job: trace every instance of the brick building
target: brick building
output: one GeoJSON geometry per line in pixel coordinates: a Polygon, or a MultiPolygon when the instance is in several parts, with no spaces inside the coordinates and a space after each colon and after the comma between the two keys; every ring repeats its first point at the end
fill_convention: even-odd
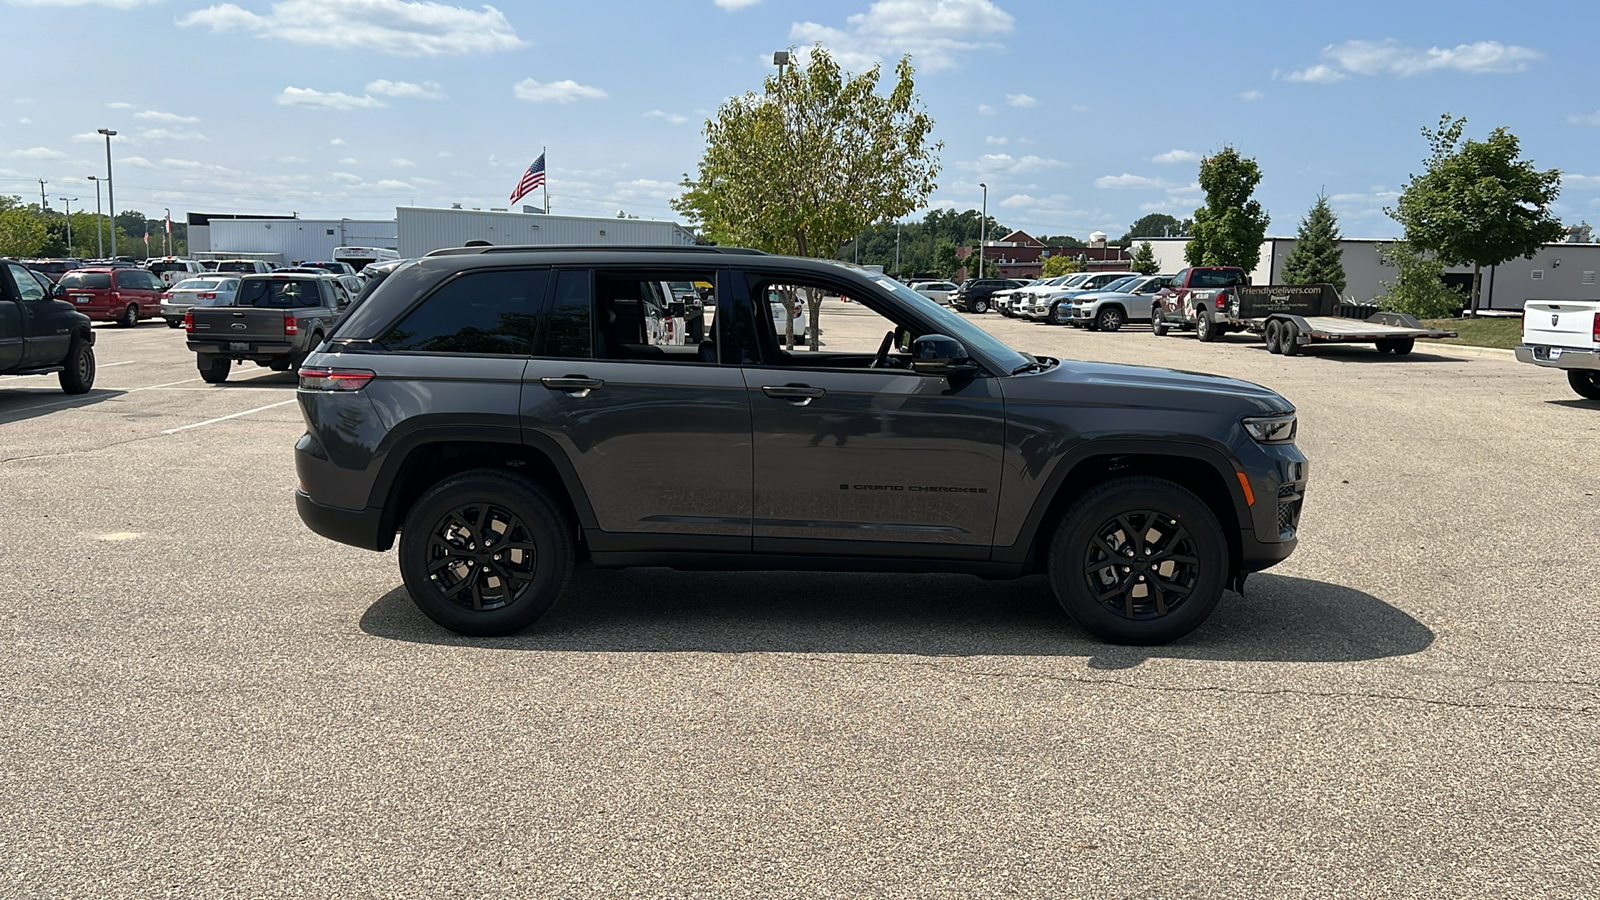
{"type": "MultiPolygon", "coordinates": [[[[984,249],[985,258],[994,264],[1000,277],[1026,280],[1039,279],[1045,260],[1053,256],[1066,256],[1078,259],[1088,271],[1124,269],[1131,261],[1133,250],[1106,245],[1104,233],[1096,232],[1090,236],[1090,247],[1049,247],[1025,232],[1017,230],[998,240],[989,240],[984,249]]],[[[963,259],[970,255],[971,248],[958,248],[958,256],[963,259]]],[[[956,280],[963,280],[969,276],[964,265],[956,280]]]]}

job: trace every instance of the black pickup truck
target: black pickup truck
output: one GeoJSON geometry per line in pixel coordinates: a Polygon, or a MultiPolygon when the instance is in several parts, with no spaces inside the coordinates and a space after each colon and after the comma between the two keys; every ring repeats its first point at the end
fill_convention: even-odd
{"type": "Polygon", "coordinates": [[[86,393],[93,386],[96,370],[94,339],[89,317],[75,310],[70,303],[57,299],[61,290],[14,260],[0,260],[0,374],[13,375],[57,374],[62,390],[70,394],[86,393]]]}
{"type": "Polygon", "coordinates": [[[336,276],[329,274],[295,273],[252,274],[242,278],[232,307],[194,307],[185,317],[188,349],[196,353],[201,378],[209,383],[226,382],[233,361],[251,361],[279,372],[296,368],[323,340],[353,300],[336,276]]]}

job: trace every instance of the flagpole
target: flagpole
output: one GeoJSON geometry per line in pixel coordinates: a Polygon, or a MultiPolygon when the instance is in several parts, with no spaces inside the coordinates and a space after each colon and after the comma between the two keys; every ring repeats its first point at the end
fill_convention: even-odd
{"type": "Polygon", "coordinates": [[[544,196],[544,212],[548,215],[549,211],[548,188],[548,176],[549,172],[548,161],[546,156],[547,148],[542,146],[541,151],[541,159],[545,159],[545,177],[542,185],[544,196]]]}

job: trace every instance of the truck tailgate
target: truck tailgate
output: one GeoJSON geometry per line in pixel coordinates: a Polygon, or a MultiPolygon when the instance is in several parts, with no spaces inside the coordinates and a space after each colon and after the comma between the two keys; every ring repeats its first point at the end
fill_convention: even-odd
{"type": "Polygon", "coordinates": [[[1523,343],[1530,345],[1540,345],[1570,348],[1596,349],[1596,317],[1600,312],[1600,301],[1530,301],[1525,304],[1523,324],[1523,343]]]}
{"type": "Polygon", "coordinates": [[[191,310],[193,317],[193,330],[192,339],[237,342],[283,342],[289,339],[285,331],[286,317],[292,317],[293,310],[261,309],[246,307],[196,307],[191,310]]]}

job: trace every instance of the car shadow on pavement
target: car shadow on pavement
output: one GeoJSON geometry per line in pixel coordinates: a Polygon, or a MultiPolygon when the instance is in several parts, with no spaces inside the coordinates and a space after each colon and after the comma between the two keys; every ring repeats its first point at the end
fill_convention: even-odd
{"type": "Polygon", "coordinates": [[[298,388],[298,375],[294,372],[273,372],[267,369],[260,369],[259,373],[253,370],[246,370],[233,373],[229,380],[216,386],[220,389],[274,388],[298,388]]]}
{"type": "Polygon", "coordinates": [[[421,615],[402,586],[380,597],[362,616],[359,627],[369,635],[398,641],[532,651],[865,653],[937,656],[1083,656],[1097,669],[1131,668],[1150,658],[1250,661],[1342,662],[1408,655],[1425,650],[1435,638],[1431,629],[1382,600],[1350,588],[1307,579],[1261,574],[1250,577],[1245,597],[1228,591],[1207,623],[1182,640],[1160,647],[1119,647],[1100,642],[1067,619],[1042,575],[1003,583],[959,576],[802,573],[695,573],[660,569],[598,570],[582,567],[563,603],[526,632],[503,638],[467,638],[447,631],[421,615]]]}
{"type": "Polygon", "coordinates": [[[62,410],[79,408],[96,404],[123,395],[126,391],[100,389],[77,395],[66,395],[60,390],[0,390],[0,425],[16,423],[62,410]]]}
{"type": "MultiPolygon", "coordinates": [[[[1447,356],[1419,350],[1403,356],[1378,353],[1372,344],[1351,343],[1347,345],[1319,344],[1312,348],[1302,348],[1299,355],[1306,358],[1334,360],[1345,363],[1380,364],[1398,365],[1432,363],[1458,363],[1471,361],[1469,357],[1447,356]]],[[[1257,342],[1254,349],[1265,354],[1269,352],[1263,343],[1257,342]]],[[[1250,346],[1241,341],[1240,346],[1250,346]]]]}
{"type": "Polygon", "coordinates": [[[1546,401],[1547,404],[1569,408],[1591,410],[1600,409],[1600,401],[1580,399],[1563,399],[1561,400],[1552,400],[1546,401]]]}

